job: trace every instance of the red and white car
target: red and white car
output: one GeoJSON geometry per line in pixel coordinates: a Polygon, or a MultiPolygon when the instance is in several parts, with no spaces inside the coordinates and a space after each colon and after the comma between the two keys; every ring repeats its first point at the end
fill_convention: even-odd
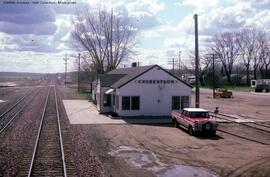
{"type": "Polygon", "coordinates": [[[174,111],[172,111],[171,115],[172,121],[176,128],[180,126],[185,129],[188,130],[189,134],[192,135],[195,133],[207,133],[215,136],[218,125],[218,124],[214,118],[209,116],[211,115],[209,113],[207,110],[199,108],[184,108],[181,113],[174,111]]]}

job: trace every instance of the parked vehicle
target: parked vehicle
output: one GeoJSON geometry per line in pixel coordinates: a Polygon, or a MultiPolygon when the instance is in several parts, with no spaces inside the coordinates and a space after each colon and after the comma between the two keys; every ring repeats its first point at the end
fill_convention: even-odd
{"type": "Polygon", "coordinates": [[[209,113],[207,110],[199,108],[184,108],[181,113],[180,113],[176,111],[172,111],[171,115],[172,121],[175,126],[175,127],[179,127],[179,126],[187,130],[191,136],[197,133],[206,133],[211,135],[215,135],[217,130],[218,124],[214,118],[209,116],[211,115],[209,113]]]}
{"type": "Polygon", "coordinates": [[[256,81],[255,86],[255,92],[269,92],[270,90],[270,79],[260,79],[256,81]]]}
{"type": "Polygon", "coordinates": [[[215,90],[215,97],[230,98],[234,95],[233,94],[232,91],[225,89],[219,88],[215,90]]]}

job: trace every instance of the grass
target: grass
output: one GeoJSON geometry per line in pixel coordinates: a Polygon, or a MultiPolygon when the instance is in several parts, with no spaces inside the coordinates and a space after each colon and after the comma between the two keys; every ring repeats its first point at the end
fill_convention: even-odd
{"type": "Polygon", "coordinates": [[[229,90],[242,91],[247,92],[254,91],[254,88],[250,87],[251,86],[241,85],[237,86],[231,85],[224,85],[223,89],[224,88],[229,90]]]}
{"type": "Polygon", "coordinates": [[[89,92],[80,92],[78,93],[77,91],[77,95],[82,99],[89,100],[91,100],[92,96],[93,95],[89,92]]]}
{"type": "MultiPolygon", "coordinates": [[[[254,89],[254,88],[251,87],[246,85],[231,85],[226,84],[222,85],[219,85],[218,88],[222,88],[234,91],[250,92],[255,90],[254,89]]],[[[204,86],[200,86],[201,88],[205,88],[212,89],[212,86],[208,85],[204,86]]],[[[195,88],[195,85],[192,86],[195,88]]]]}
{"type": "Polygon", "coordinates": [[[37,78],[26,77],[12,76],[1,76],[0,78],[0,82],[8,82],[23,81],[34,80],[37,78]]]}

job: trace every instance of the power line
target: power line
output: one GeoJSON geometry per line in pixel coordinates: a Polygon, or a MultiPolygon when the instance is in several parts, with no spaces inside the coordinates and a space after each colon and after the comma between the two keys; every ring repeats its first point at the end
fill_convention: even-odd
{"type": "Polygon", "coordinates": [[[174,66],[179,63],[178,62],[175,58],[171,58],[173,59],[168,59],[168,64],[171,65],[172,65],[173,69],[173,74],[175,74],[175,67],[174,66]]]}
{"type": "Polygon", "coordinates": [[[65,83],[63,84],[67,85],[66,84],[67,80],[66,82],[67,76],[66,78],[67,74],[67,63],[68,65],[67,60],[68,62],[67,54],[65,54],[65,58],[62,59],[66,62],[64,63],[65,65],[65,83]]]}
{"type": "Polygon", "coordinates": [[[80,70],[81,72],[80,65],[80,55],[81,55],[79,52],[78,59],[78,92],[80,92],[80,78],[81,80],[80,75],[80,70]]]}
{"type": "Polygon", "coordinates": [[[196,87],[195,94],[196,92],[195,103],[195,107],[198,108],[200,107],[199,96],[200,96],[199,93],[199,51],[198,34],[198,15],[196,14],[195,13],[194,18],[195,35],[195,67],[196,81],[195,79],[196,83],[196,87]]]}
{"type": "Polygon", "coordinates": [[[210,54],[207,54],[206,57],[208,56],[210,58],[211,56],[212,60],[212,69],[213,75],[212,79],[213,89],[213,98],[215,98],[215,59],[221,58],[219,57],[222,55],[219,54],[214,53],[210,54]]]}

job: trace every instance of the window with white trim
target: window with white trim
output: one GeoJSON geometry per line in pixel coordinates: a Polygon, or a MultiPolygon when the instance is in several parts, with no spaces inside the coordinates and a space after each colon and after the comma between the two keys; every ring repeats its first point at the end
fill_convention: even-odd
{"type": "Polygon", "coordinates": [[[190,107],[189,106],[189,96],[181,96],[181,109],[186,108],[190,107]]]}
{"type": "Polygon", "coordinates": [[[180,108],[180,96],[172,96],[172,110],[179,110],[180,108]]]}
{"type": "Polygon", "coordinates": [[[122,96],[122,110],[139,110],[140,108],[140,97],[138,96],[122,96]]]}

